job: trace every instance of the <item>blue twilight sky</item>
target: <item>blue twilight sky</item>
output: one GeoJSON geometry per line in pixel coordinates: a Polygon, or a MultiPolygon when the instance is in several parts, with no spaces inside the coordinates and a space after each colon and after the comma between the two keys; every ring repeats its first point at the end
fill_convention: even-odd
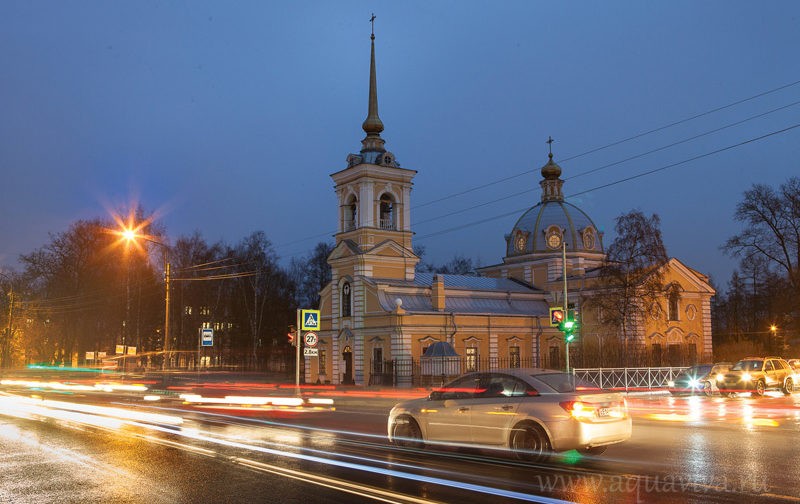
{"type": "Polygon", "coordinates": [[[775,186],[800,173],[800,127],[713,154],[719,150],[800,124],[800,1],[702,1],[625,2],[457,1],[350,2],[2,0],[0,14],[0,265],[19,268],[18,257],[49,242],[49,233],[64,231],[74,220],[104,216],[137,200],[149,211],[159,211],[171,240],[198,230],[208,240],[235,243],[255,230],[264,230],[283,260],[308,253],[319,240],[332,240],[337,212],[331,174],[344,168],[347,154],[359,151],[367,109],[370,14],[375,13],[379,111],[385,126],[384,139],[403,167],[418,170],[411,200],[416,244],[426,246],[426,259],[441,264],[459,253],[487,265],[502,261],[505,236],[525,209],[539,202],[540,167],[547,161],[546,139],[552,134],[568,200],[586,211],[611,243],[615,217],[634,208],[660,215],[668,254],[711,276],[723,288],[736,264],[718,248],[741,228],[732,215],[745,190],[760,182],[775,186]],[[629,141],[617,142],[763,93],[767,94],[629,141]],[[599,188],[659,168],[655,173],[599,188]]]}

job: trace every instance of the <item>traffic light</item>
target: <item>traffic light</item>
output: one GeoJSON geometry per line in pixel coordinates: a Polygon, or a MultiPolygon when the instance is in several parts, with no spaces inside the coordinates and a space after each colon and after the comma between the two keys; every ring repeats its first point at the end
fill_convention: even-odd
{"type": "Polygon", "coordinates": [[[296,344],[295,338],[296,330],[295,326],[293,325],[289,325],[288,328],[287,338],[290,345],[295,346],[296,344]]]}
{"type": "Polygon", "coordinates": [[[574,311],[570,309],[567,313],[567,316],[565,320],[559,324],[559,330],[564,333],[564,339],[566,343],[570,343],[574,341],[575,337],[576,337],[575,332],[578,328],[578,324],[575,320],[574,311]]]}
{"type": "Polygon", "coordinates": [[[552,307],[549,309],[550,317],[550,323],[551,327],[559,326],[564,320],[564,310],[560,307],[552,307]]]}

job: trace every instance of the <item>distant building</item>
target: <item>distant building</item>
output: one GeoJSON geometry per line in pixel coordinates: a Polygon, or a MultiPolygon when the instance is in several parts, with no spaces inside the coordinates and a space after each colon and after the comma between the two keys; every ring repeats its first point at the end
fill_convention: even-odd
{"type": "MultiPolygon", "coordinates": [[[[378,115],[374,37],[371,46],[368,116],[362,126],[366,134],[359,154],[349,154],[346,168],[332,175],[338,200],[338,225],[335,248],[327,259],[332,269],[332,281],[321,291],[321,326],[318,357],[306,357],[305,380],[311,382],[370,384],[390,382],[398,386],[433,383],[442,376],[488,368],[537,366],[563,368],[565,356],[563,334],[550,324],[550,307],[560,305],[566,268],[569,300],[580,313],[581,326],[579,340],[570,350],[577,356],[595,350],[608,352],[616,333],[595,323],[596,314],[582,310],[582,301],[597,288],[596,272],[605,257],[601,233],[586,213],[563,200],[561,170],[551,157],[541,171],[542,200],[522,215],[506,238],[506,254],[501,264],[480,268],[480,276],[417,273],[415,269],[420,259],[413,253],[410,195],[416,171],[401,167],[380,136],[384,127],[378,115]]],[[[665,300],[649,319],[638,322],[631,346],[644,350],[653,362],[682,364],[711,358],[710,298],[714,293],[706,277],[673,259],[665,266],[665,300]]]]}

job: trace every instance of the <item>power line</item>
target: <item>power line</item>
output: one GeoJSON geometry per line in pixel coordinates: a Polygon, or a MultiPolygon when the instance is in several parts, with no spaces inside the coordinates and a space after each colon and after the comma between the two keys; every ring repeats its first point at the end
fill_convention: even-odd
{"type": "MultiPolygon", "coordinates": [[[[677,125],[681,124],[736,106],[796,85],[800,84],[799,80],[754,95],[680,120],[643,132],[622,139],[599,147],[593,148],[578,154],[557,160],[561,163],[576,159],[608,148],[664,130],[677,125]]],[[[534,168],[522,172],[445,196],[423,203],[415,205],[417,209],[439,202],[457,197],[525,175],[532,173],[538,169],[534,168]]]]}
{"type": "MultiPolygon", "coordinates": [[[[597,172],[601,170],[643,157],[647,155],[673,147],[741,124],[800,104],[800,100],[795,102],[731,123],[725,125],[672,143],[664,146],[660,147],[611,163],[565,178],[564,181],[569,180],[597,172]]],[[[423,224],[469,211],[501,201],[523,195],[534,191],[536,188],[532,188],[501,197],[487,202],[471,206],[424,220],[416,222],[416,224],[423,224]]]]}
{"type": "MultiPolygon", "coordinates": [[[[686,159],[615,181],[569,195],[568,197],[572,197],[585,194],[658,172],[693,161],[707,157],[776,135],[781,134],[800,127],[800,123],[778,130],[731,145],[709,152],[686,159]]],[[[527,207],[522,209],[512,211],[477,221],[474,221],[426,235],[422,235],[416,238],[418,241],[476,225],[512,215],[518,214],[531,208],[527,207]]]]}
{"type": "Polygon", "coordinates": [[[572,194],[569,196],[576,196],[604,188],[645,176],[693,161],[713,155],[742,146],[751,143],[792,130],[796,128],[800,127],[800,123],[754,138],[749,139],[732,145],[699,155],[674,163],[667,165],[625,178],[587,190],[572,194]]]}
{"type": "MultiPolygon", "coordinates": [[[[776,92],[800,84],[798,80],[733,102],[647,131],[636,134],[600,147],[594,148],[566,158],[560,159],[559,162],[565,162],[657,132],[721,111],[776,92]]],[[[799,100],[786,105],[766,111],[684,139],[676,142],[580,173],[564,178],[567,180],[586,175],[667,149],[744,123],[800,104],[799,100]]],[[[532,168],[523,172],[480,185],[427,202],[415,205],[416,209],[423,207],[508,181],[521,176],[535,172],[539,168],[532,168]]],[[[416,222],[417,225],[426,223],[462,213],[494,203],[533,192],[537,188],[532,188],[483,203],[416,222]]],[[[336,230],[304,237],[274,246],[278,248],[285,248],[295,244],[330,236],[336,233],[336,230]]],[[[465,226],[460,226],[449,230],[461,229],[465,226]]],[[[500,218],[508,215],[504,214],[493,218],[500,218]]],[[[631,178],[616,182],[620,183],[631,178]]],[[[416,237],[420,239],[425,237],[416,237]]]]}

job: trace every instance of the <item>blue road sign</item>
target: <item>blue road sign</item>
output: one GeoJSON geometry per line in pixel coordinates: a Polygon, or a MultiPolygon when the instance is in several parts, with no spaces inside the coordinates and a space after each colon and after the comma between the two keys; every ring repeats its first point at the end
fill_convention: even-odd
{"type": "Polygon", "coordinates": [[[320,329],[320,310],[314,310],[302,309],[301,312],[301,329],[304,331],[314,331],[320,329]]]}
{"type": "Polygon", "coordinates": [[[203,328],[201,331],[201,342],[202,346],[213,346],[213,329],[209,328],[203,328]]]}

